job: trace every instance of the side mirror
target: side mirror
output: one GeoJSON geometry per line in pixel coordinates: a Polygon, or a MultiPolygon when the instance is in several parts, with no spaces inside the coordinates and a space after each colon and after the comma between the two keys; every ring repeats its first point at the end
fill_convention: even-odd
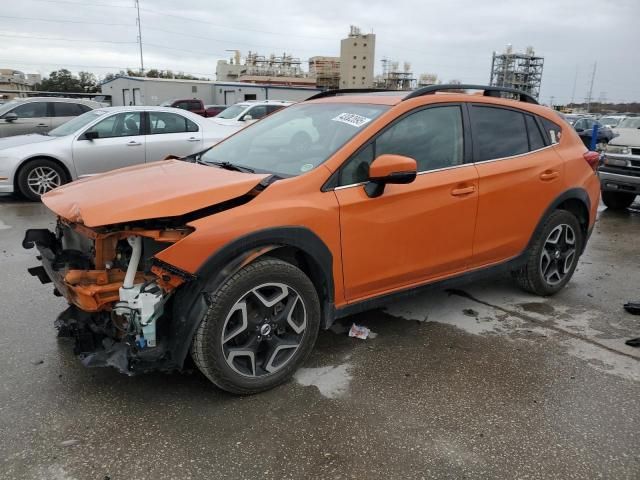
{"type": "Polygon", "coordinates": [[[87,140],[92,141],[99,138],[99,132],[95,131],[88,131],[84,133],[83,138],[83,139],[87,140]]]}
{"type": "Polygon", "coordinates": [[[242,117],[241,121],[249,121],[253,120],[253,117],[249,114],[247,114],[242,117]]]}
{"type": "Polygon", "coordinates": [[[10,112],[8,113],[2,117],[5,121],[10,122],[12,122],[18,119],[18,118],[17,114],[13,112],[10,112]]]}
{"type": "Polygon", "coordinates": [[[413,182],[417,175],[417,165],[415,159],[400,155],[384,154],[377,157],[370,166],[369,171],[369,178],[368,182],[365,186],[365,192],[371,199],[382,195],[386,184],[407,184],[413,182]]]}

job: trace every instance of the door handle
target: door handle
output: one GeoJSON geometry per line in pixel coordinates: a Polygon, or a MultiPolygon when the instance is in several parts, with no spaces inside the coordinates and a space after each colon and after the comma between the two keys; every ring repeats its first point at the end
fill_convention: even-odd
{"type": "Polygon", "coordinates": [[[46,124],[37,124],[37,127],[43,127],[45,128],[49,126],[46,124]]]}
{"type": "Polygon", "coordinates": [[[540,179],[544,181],[548,181],[553,180],[559,177],[560,175],[558,171],[552,170],[548,170],[540,174],[540,179]]]}
{"type": "Polygon", "coordinates": [[[471,184],[471,186],[456,188],[451,191],[451,195],[454,196],[464,196],[475,192],[476,190],[475,186],[471,184]]]}
{"type": "Polygon", "coordinates": [[[187,139],[187,141],[192,142],[197,142],[201,140],[195,137],[191,137],[187,139]]]}
{"type": "Polygon", "coordinates": [[[141,142],[131,141],[126,144],[128,146],[139,146],[143,144],[141,142]]]}

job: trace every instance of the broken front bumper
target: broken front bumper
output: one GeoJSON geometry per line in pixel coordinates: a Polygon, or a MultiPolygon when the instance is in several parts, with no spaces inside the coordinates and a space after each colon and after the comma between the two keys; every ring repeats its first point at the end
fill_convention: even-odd
{"type": "Polygon", "coordinates": [[[37,248],[42,265],[27,270],[43,283],[53,283],[55,294],[66,298],[71,305],[55,321],[60,336],[76,338],[75,352],[86,366],[112,366],[127,374],[156,370],[171,370],[181,367],[171,361],[167,346],[170,342],[167,337],[169,315],[164,316],[163,306],[177,287],[189,279],[181,278],[175,271],[169,272],[160,265],[154,265],[151,255],[167,245],[157,245],[176,241],[184,236],[184,232],[151,230],[99,233],[77,226],[59,223],[56,233],[44,229],[28,230],[23,241],[23,248],[37,248]],[[137,271],[138,259],[130,273],[134,286],[127,293],[136,292],[128,303],[121,297],[128,261],[120,259],[122,246],[117,243],[131,236],[144,237],[148,248],[144,271],[137,271]],[[150,298],[160,301],[158,308],[149,304],[150,298]],[[156,343],[156,332],[163,332],[156,343]]]}

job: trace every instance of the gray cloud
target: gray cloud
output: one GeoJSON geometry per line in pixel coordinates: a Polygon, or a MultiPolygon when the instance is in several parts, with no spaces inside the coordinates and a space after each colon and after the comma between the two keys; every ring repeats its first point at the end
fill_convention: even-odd
{"type": "MultiPolygon", "coordinates": [[[[289,52],[304,60],[313,55],[339,55],[339,41],[353,24],[377,34],[376,67],[379,71],[382,57],[411,62],[414,73],[437,73],[442,80],[458,79],[470,83],[488,82],[492,50],[502,50],[508,42],[521,51],[531,44],[545,61],[541,96],[545,103],[552,96],[563,103],[571,99],[576,68],[578,72],[574,99],[582,100],[587,94],[593,62],[599,62],[593,91],[596,98],[604,91],[609,101],[640,100],[638,55],[640,4],[637,0],[537,0],[523,1],[477,0],[373,2],[361,0],[312,2],[277,0],[266,2],[235,0],[141,0],[145,66],[182,71],[213,78],[217,59],[229,57],[228,49],[253,50],[263,54],[289,52]]],[[[100,74],[139,66],[135,13],[130,0],[24,0],[20,2],[4,2],[0,17],[0,66],[45,74],[65,66],[73,71],[90,70],[100,74]]]]}

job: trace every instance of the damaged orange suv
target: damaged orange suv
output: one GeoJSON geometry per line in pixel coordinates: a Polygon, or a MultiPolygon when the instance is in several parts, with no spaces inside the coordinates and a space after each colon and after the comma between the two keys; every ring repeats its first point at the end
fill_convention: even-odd
{"type": "Polygon", "coordinates": [[[595,222],[600,186],[595,171],[598,155],[587,151],[577,134],[556,114],[525,93],[503,88],[466,85],[439,85],[410,92],[330,91],[279,111],[198,154],[114,171],[57,188],[43,197],[43,202],[59,217],[55,231],[27,230],[23,246],[38,248],[42,265],[29,270],[43,282],[55,284],[54,294],[64,296],[71,306],[56,319],[59,335],[75,337],[75,351],[86,366],[112,366],[128,374],[157,370],[181,370],[189,352],[199,369],[220,388],[243,395],[262,391],[284,382],[307,359],[320,329],[329,327],[335,319],[378,306],[426,286],[441,286],[482,273],[508,269],[523,288],[540,295],[553,295],[569,281],[595,222]],[[450,92],[458,89],[477,90],[475,94],[450,92]]]}

